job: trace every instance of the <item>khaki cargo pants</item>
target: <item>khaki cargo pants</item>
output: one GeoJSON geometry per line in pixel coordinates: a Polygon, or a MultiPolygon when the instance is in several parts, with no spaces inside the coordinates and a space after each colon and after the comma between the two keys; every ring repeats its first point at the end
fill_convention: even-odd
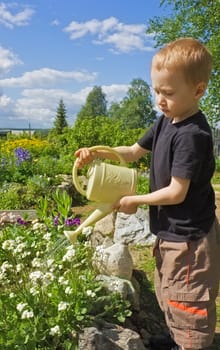
{"type": "Polygon", "coordinates": [[[215,301],[218,294],[220,274],[220,226],[216,220],[207,236],[197,241],[185,242],[171,242],[158,239],[155,244],[154,253],[156,261],[155,280],[155,285],[156,295],[160,306],[165,315],[167,325],[176,343],[184,348],[199,349],[209,346],[213,341],[216,323],[216,306],[215,301]]]}

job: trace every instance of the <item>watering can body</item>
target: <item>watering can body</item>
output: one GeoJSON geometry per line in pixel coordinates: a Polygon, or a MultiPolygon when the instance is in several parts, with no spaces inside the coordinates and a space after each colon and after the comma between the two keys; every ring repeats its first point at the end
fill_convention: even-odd
{"type": "Polygon", "coordinates": [[[136,173],[135,169],[130,169],[123,166],[109,164],[102,162],[94,163],[90,168],[88,172],[88,181],[86,195],[87,199],[92,201],[104,203],[109,203],[113,204],[123,196],[127,195],[131,195],[135,193],[136,187],[136,173]]]}
{"type": "Polygon", "coordinates": [[[105,146],[95,146],[90,148],[91,151],[102,150],[106,150],[111,153],[114,153],[120,162],[120,165],[114,165],[99,161],[94,161],[89,168],[87,175],[87,185],[85,190],[82,186],[79,181],[76,163],[74,163],[73,170],[73,182],[77,190],[89,200],[99,203],[97,209],[74,231],[65,231],[64,233],[69,240],[73,243],[76,239],[78,234],[82,232],[83,228],[90,226],[108,214],[112,211],[112,205],[122,197],[127,195],[131,195],[135,194],[137,181],[137,173],[135,169],[126,167],[126,164],[124,160],[116,151],[109,147],[105,146]]]}

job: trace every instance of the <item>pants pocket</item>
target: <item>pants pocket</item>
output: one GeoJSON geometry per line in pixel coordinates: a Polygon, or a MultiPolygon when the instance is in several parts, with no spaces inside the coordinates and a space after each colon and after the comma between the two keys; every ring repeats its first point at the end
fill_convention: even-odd
{"type": "Polygon", "coordinates": [[[183,282],[179,281],[170,281],[168,289],[167,312],[168,321],[172,327],[180,328],[195,329],[203,329],[208,327],[208,303],[210,299],[209,293],[209,289],[205,286],[195,286],[187,285],[183,282]]]}

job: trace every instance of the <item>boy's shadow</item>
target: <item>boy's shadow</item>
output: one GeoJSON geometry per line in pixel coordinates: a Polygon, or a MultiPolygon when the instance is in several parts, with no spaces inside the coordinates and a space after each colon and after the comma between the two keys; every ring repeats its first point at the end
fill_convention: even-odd
{"type": "Polygon", "coordinates": [[[133,271],[133,276],[139,284],[140,288],[140,293],[139,297],[140,301],[140,311],[133,311],[132,315],[128,318],[126,327],[132,328],[140,334],[143,330],[152,335],[156,334],[165,333],[167,332],[167,328],[165,322],[163,314],[159,306],[157,301],[156,296],[152,288],[152,283],[148,280],[144,271],[135,269],[133,271]]]}

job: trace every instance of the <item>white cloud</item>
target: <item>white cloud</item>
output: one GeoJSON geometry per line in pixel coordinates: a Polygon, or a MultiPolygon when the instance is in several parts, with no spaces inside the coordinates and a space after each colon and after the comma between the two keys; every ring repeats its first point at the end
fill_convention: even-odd
{"type": "Polygon", "coordinates": [[[79,82],[94,81],[98,75],[95,72],[91,73],[84,71],[61,71],[48,68],[41,68],[43,69],[36,70],[29,72],[25,72],[22,76],[3,79],[0,80],[0,87],[38,87],[42,86],[51,85],[69,80],[73,80],[79,82]]]}
{"type": "Polygon", "coordinates": [[[0,46],[0,74],[2,74],[6,73],[14,66],[22,63],[15,54],[11,51],[7,49],[0,46]]]}
{"type": "Polygon", "coordinates": [[[124,52],[126,53],[134,50],[149,51],[153,51],[152,36],[146,34],[146,26],[142,24],[125,24],[120,22],[114,17],[110,17],[102,21],[94,19],[84,22],[79,22],[73,21],[66,27],[64,29],[65,32],[69,33],[71,40],[75,40],[87,35],[92,35],[95,37],[92,43],[101,45],[108,44],[112,45],[114,52],[124,52]],[[147,40],[149,44],[147,45],[147,40]]]}
{"type": "Polygon", "coordinates": [[[11,98],[10,97],[3,94],[3,95],[0,96],[0,110],[6,107],[8,107],[11,101],[11,98]]]}
{"type": "Polygon", "coordinates": [[[102,91],[106,94],[106,98],[109,104],[110,103],[115,102],[119,102],[126,94],[128,90],[129,86],[130,85],[124,84],[113,84],[111,85],[103,85],[102,87],[102,91]]]}
{"type": "MultiPolygon", "coordinates": [[[[21,123],[22,120],[27,125],[29,121],[33,125],[44,128],[52,127],[58,105],[61,98],[63,99],[67,112],[68,121],[70,125],[73,125],[75,116],[79,111],[82,105],[84,104],[89,93],[93,87],[89,86],[76,92],[72,92],[60,89],[27,89],[23,90],[21,97],[15,100],[12,105],[12,101],[7,101],[9,102],[7,114],[14,123],[21,123]]],[[[102,86],[102,91],[106,94],[106,98],[108,102],[120,101],[126,94],[129,86],[124,84],[113,84],[111,85],[106,85],[102,86]]]]}
{"type": "Polygon", "coordinates": [[[30,8],[32,7],[27,6],[23,6],[23,7],[20,11],[21,5],[20,7],[18,3],[14,3],[8,4],[4,2],[0,2],[0,24],[2,24],[8,28],[13,30],[14,26],[24,26],[29,24],[30,20],[34,13],[34,10],[30,8]]]}
{"type": "Polygon", "coordinates": [[[22,97],[17,100],[14,105],[13,111],[14,119],[19,120],[26,120],[39,127],[51,127],[55,118],[58,105],[60,99],[62,98],[64,102],[65,106],[67,110],[67,117],[70,117],[69,123],[73,125],[73,117],[79,110],[81,106],[85,101],[88,94],[92,88],[88,87],[77,92],[73,93],[60,89],[25,89],[22,94],[22,97]]]}

